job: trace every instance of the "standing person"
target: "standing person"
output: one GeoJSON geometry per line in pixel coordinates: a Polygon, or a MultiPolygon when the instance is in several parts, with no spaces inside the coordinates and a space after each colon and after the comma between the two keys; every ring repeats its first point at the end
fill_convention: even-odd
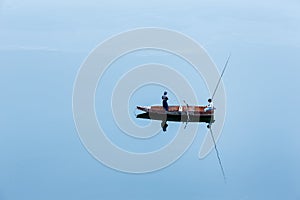
{"type": "Polygon", "coordinates": [[[208,99],[208,103],[209,103],[204,110],[204,112],[210,111],[214,109],[212,99],[208,99]]]}
{"type": "Polygon", "coordinates": [[[165,110],[168,111],[168,105],[167,100],[168,102],[167,92],[165,91],[163,96],[162,97],[162,105],[165,110]]]}

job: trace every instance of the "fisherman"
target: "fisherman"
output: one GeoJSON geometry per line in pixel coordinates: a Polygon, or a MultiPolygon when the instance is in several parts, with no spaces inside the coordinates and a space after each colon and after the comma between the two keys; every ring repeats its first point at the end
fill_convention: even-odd
{"type": "Polygon", "coordinates": [[[207,108],[204,108],[204,112],[210,111],[214,109],[212,99],[209,98],[208,101],[209,104],[205,107],[207,108]]]}
{"type": "Polygon", "coordinates": [[[165,91],[163,96],[162,97],[162,103],[163,107],[167,112],[168,110],[168,105],[167,100],[168,102],[167,92],[165,91]]]}

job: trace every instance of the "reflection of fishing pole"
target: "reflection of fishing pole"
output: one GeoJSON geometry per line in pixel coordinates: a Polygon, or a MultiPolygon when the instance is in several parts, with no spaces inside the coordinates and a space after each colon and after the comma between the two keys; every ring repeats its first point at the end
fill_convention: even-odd
{"type": "Polygon", "coordinates": [[[208,125],[208,127],[210,131],[211,136],[213,141],[215,150],[217,155],[218,160],[222,173],[225,183],[226,183],[226,178],[225,173],[221,160],[218,149],[217,148],[216,142],[214,136],[210,125],[208,125]]]}
{"type": "Polygon", "coordinates": [[[229,54],[229,55],[226,62],[221,74],[221,75],[218,81],[212,96],[211,99],[213,99],[217,90],[223,75],[228,64],[229,60],[231,56],[231,54],[229,54]]]}

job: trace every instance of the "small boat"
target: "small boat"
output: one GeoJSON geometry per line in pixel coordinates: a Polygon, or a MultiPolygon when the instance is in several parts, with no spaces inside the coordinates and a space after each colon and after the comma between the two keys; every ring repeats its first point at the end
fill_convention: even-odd
{"type": "Polygon", "coordinates": [[[167,112],[162,106],[137,106],[137,109],[144,112],[144,113],[139,114],[135,117],[139,118],[157,120],[167,121],[186,122],[203,122],[208,123],[210,124],[214,122],[214,110],[206,111],[203,110],[207,107],[205,106],[169,106],[169,108],[167,112]]]}

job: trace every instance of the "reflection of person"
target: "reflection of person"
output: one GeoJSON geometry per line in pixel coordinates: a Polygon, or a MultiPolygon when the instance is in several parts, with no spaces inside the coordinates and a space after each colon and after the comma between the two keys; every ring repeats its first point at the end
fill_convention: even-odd
{"type": "Polygon", "coordinates": [[[168,102],[167,92],[165,91],[163,96],[162,97],[162,103],[163,107],[167,112],[168,110],[168,105],[167,100],[168,102]]]}
{"type": "Polygon", "coordinates": [[[161,126],[164,132],[166,132],[168,125],[165,120],[163,122],[162,120],[161,126]]]}
{"type": "Polygon", "coordinates": [[[204,110],[204,112],[210,111],[214,109],[212,99],[208,99],[208,103],[209,103],[204,110]]]}

